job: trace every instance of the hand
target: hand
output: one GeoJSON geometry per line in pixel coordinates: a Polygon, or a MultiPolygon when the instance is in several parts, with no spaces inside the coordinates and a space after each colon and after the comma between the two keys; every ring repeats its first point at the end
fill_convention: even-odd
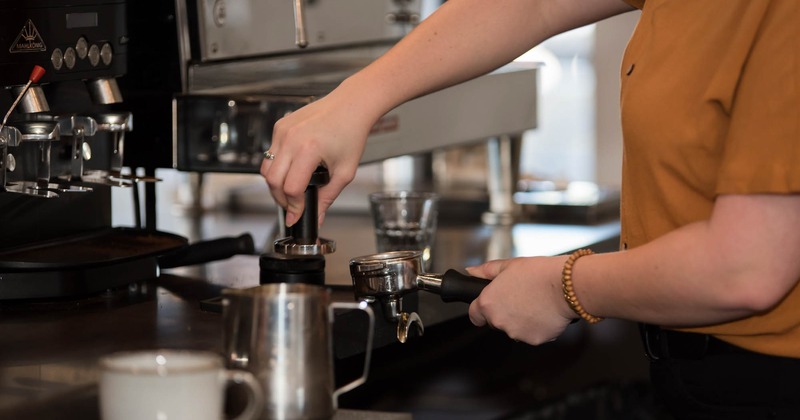
{"type": "Polygon", "coordinates": [[[533,345],[539,345],[556,339],[576,316],[565,302],[561,285],[561,270],[566,257],[529,257],[490,261],[479,266],[467,268],[468,274],[492,280],[477,299],[473,301],[469,308],[469,319],[477,326],[489,325],[505,332],[510,338],[533,345]]]}
{"type": "Polygon", "coordinates": [[[262,163],[260,172],[265,177],[273,197],[278,205],[286,209],[286,226],[292,226],[300,218],[305,207],[304,192],[315,169],[322,163],[330,172],[330,182],[319,189],[319,209],[318,220],[321,225],[326,211],[341,192],[354,178],[374,118],[354,97],[335,92],[282,118],[275,124],[270,152],[275,156],[273,160],[265,159],[262,163]]]}

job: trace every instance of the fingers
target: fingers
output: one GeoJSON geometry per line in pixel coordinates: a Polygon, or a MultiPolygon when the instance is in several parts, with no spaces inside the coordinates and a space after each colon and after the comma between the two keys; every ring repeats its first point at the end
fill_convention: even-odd
{"type": "MultiPolygon", "coordinates": [[[[295,224],[303,214],[305,207],[305,192],[308,187],[311,177],[313,173],[319,165],[319,160],[312,158],[295,158],[292,161],[288,170],[288,175],[284,178],[283,193],[286,199],[286,225],[291,226],[295,224]]],[[[309,215],[309,217],[317,217],[317,215],[309,215]]]]}
{"type": "MultiPolygon", "coordinates": [[[[315,158],[304,158],[292,159],[287,154],[279,156],[277,151],[273,151],[276,157],[272,160],[265,159],[262,163],[261,173],[266,179],[273,197],[278,205],[286,210],[286,223],[287,227],[295,224],[301,216],[305,208],[305,191],[308,186],[311,175],[320,164],[315,158]]],[[[322,224],[326,211],[343,190],[352,180],[355,174],[355,169],[339,169],[331,175],[329,183],[319,188],[318,223],[322,224]]]]}
{"type": "Polygon", "coordinates": [[[473,301],[469,307],[468,313],[470,321],[477,327],[481,327],[487,325],[487,321],[483,314],[480,310],[477,304],[473,301]]]}
{"type": "Polygon", "coordinates": [[[277,150],[273,153],[277,156],[272,160],[266,160],[262,161],[261,173],[265,178],[276,204],[286,210],[286,226],[290,227],[297,222],[303,213],[305,206],[305,191],[308,186],[312,173],[319,164],[312,159],[293,159],[287,154],[282,156],[277,150]]]}
{"type": "Polygon", "coordinates": [[[261,176],[265,179],[265,183],[268,171],[271,165],[271,161],[266,158],[262,160],[260,168],[260,172],[261,176]]]}
{"type": "Polygon", "coordinates": [[[290,137],[292,123],[286,121],[293,116],[289,114],[275,124],[273,131],[273,140],[269,150],[273,159],[263,159],[261,169],[261,173],[266,180],[276,204],[285,210],[286,217],[285,222],[287,227],[294,225],[299,219],[303,213],[305,205],[304,200],[304,195],[313,172],[321,161],[317,153],[305,153],[296,147],[289,147],[299,142],[286,140],[290,137]]]}
{"type": "Polygon", "coordinates": [[[341,113],[342,107],[328,101],[329,96],[314,102],[286,116],[275,123],[270,151],[273,158],[263,160],[261,168],[261,173],[267,181],[271,193],[277,204],[286,210],[286,226],[293,226],[302,215],[306,206],[305,193],[310,179],[317,166],[324,163],[332,176],[328,184],[319,188],[318,219],[320,224],[327,210],[348,183],[352,181],[362,153],[370,125],[365,123],[369,120],[361,117],[352,122],[349,114],[345,116],[345,122],[341,113]]]}
{"type": "Polygon", "coordinates": [[[355,175],[355,168],[349,169],[338,168],[333,172],[331,174],[331,178],[328,184],[320,188],[318,193],[319,201],[318,210],[319,208],[318,224],[322,225],[327,210],[343,190],[353,179],[355,175]]]}
{"type": "Polygon", "coordinates": [[[469,274],[473,276],[478,277],[489,279],[493,279],[499,275],[505,268],[508,260],[504,259],[489,261],[483,264],[477,266],[471,267],[467,267],[466,270],[469,274]]]}
{"type": "MultiPolygon", "coordinates": [[[[472,276],[493,280],[502,271],[506,260],[493,260],[477,266],[471,267],[467,267],[466,270],[472,276]]],[[[488,324],[488,321],[484,313],[484,310],[481,305],[481,296],[480,296],[470,304],[468,313],[471,322],[476,326],[480,327],[488,324]]]]}
{"type": "Polygon", "coordinates": [[[291,159],[284,155],[280,158],[277,157],[281,154],[275,145],[270,149],[276,157],[271,160],[265,158],[262,162],[261,172],[265,179],[269,187],[276,204],[285,209],[288,202],[284,190],[284,186],[288,171],[291,164],[291,159]]]}

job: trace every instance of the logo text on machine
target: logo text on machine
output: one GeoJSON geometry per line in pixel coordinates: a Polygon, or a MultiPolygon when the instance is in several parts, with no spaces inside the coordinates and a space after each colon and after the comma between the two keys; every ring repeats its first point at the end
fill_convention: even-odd
{"type": "Polygon", "coordinates": [[[38,30],[30,18],[23,27],[18,36],[9,49],[9,53],[21,53],[46,51],[46,46],[38,30]]]}

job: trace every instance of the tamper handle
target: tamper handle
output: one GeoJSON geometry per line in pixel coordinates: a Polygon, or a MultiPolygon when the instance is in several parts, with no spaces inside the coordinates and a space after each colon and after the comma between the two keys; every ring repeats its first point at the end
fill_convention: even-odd
{"type": "Polygon", "coordinates": [[[330,180],[330,175],[327,169],[323,166],[318,166],[312,175],[304,194],[305,204],[305,208],[303,213],[295,224],[287,230],[288,235],[294,238],[295,243],[306,245],[311,245],[316,243],[318,239],[318,188],[327,184],[330,180]]]}
{"type": "Polygon", "coordinates": [[[443,274],[422,274],[417,276],[417,285],[419,289],[433,292],[439,294],[443,302],[459,302],[470,303],[479,296],[483,289],[489,284],[489,280],[483,278],[475,277],[463,274],[453,269],[449,269],[443,274]]]}

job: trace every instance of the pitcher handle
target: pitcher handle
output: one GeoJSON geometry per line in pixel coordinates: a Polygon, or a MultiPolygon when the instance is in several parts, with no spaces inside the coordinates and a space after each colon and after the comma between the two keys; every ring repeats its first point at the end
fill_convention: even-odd
{"type": "Polygon", "coordinates": [[[329,307],[330,320],[334,318],[333,309],[358,309],[366,312],[369,318],[369,325],[367,338],[365,359],[363,372],[361,376],[353,381],[338,388],[332,394],[334,408],[338,408],[338,396],[344,393],[352,390],[366,382],[369,371],[373,341],[375,319],[374,312],[367,302],[363,301],[359,302],[332,302],[329,307]]]}
{"type": "Polygon", "coordinates": [[[228,370],[224,370],[225,378],[228,383],[243,384],[247,390],[248,402],[243,412],[233,420],[254,420],[260,418],[264,403],[264,398],[261,386],[253,374],[247,371],[235,370],[228,370]]]}

